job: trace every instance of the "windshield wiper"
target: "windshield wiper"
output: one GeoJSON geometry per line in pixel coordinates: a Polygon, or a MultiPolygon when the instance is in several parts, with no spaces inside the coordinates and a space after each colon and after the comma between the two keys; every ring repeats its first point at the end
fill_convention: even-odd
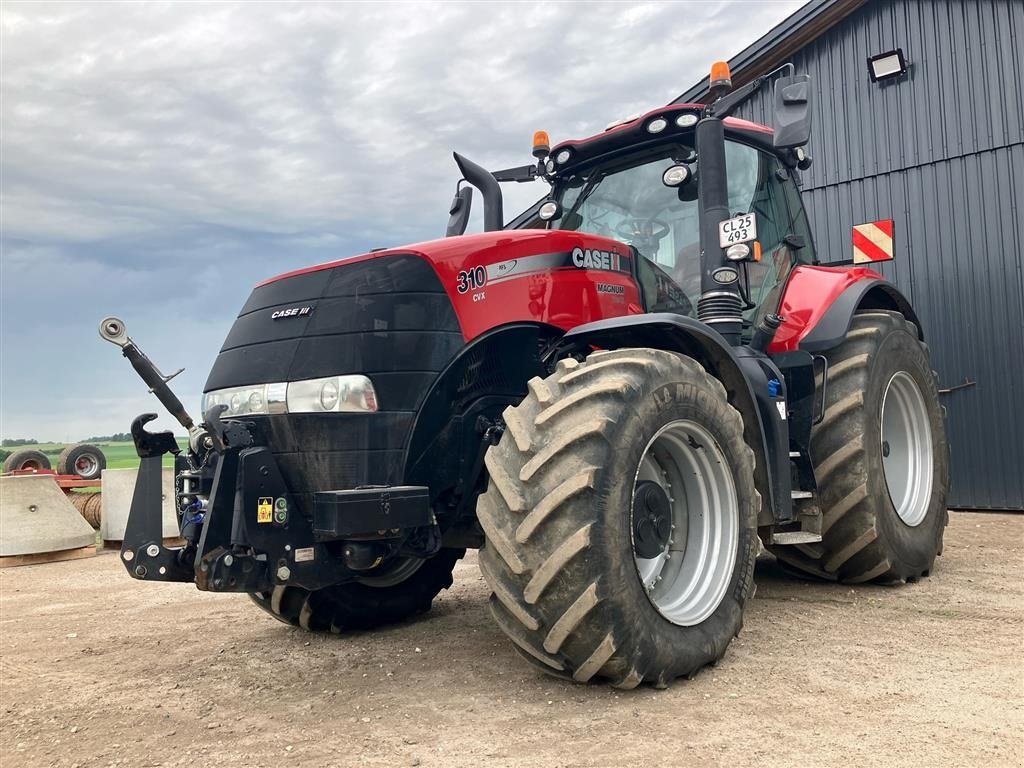
{"type": "Polygon", "coordinates": [[[585,183],[571,209],[560,218],[564,221],[573,215],[575,215],[580,207],[593,192],[596,188],[600,180],[604,179],[604,174],[596,171],[585,183]]]}

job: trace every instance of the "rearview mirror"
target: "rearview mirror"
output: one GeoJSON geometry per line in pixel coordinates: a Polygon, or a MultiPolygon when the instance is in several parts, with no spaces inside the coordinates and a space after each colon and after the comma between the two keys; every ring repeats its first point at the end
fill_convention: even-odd
{"type": "Polygon", "coordinates": [[[811,127],[810,97],[811,89],[811,78],[806,73],[789,77],[779,77],[774,84],[774,131],[773,144],[776,149],[793,148],[805,145],[809,139],[811,127]]]}
{"type": "Polygon", "coordinates": [[[472,187],[466,186],[458,189],[453,199],[450,209],[450,216],[446,231],[446,237],[463,235],[467,228],[472,204],[472,187]]]}

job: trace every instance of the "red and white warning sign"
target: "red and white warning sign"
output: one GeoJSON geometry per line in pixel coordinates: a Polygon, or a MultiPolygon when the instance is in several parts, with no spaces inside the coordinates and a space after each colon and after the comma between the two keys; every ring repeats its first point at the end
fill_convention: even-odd
{"type": "Polygon", "coordinates": [[[853,263],[858,264],[892,260],[894,256],[893,238],[894,224],[893,219],[886,219],[853,226],[852,232],[853,250],[853,263]]]}

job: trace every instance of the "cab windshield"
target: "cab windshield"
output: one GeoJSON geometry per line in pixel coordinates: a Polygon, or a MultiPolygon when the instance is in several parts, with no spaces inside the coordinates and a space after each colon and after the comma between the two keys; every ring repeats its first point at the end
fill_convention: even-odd
{"type": "MultiPolygon", "coordinates": [[[[680,144],[619,158],[569,177],[553,191],[563,213],[550,224],[553,228],[584,231],[612,238],[636,248],[640,254],[666,272],[695,308],[700,292],[699,226],[696,179],[691,177],[679,187],[665,186],[662,176],[669,167],[685,163],[698,172],[694,149],[680,144]]],[[[748,319],[769,299],[794,265],[796,253],[782,240],[798,226],[777,174],[772,172],[778,165],[776,158],[742,143],[726,141],[730,213],[757,213],[758,236],[764,257],[760,263],[748,263],[748,319]]],[[[801,230],[805,224],[802,208],[798,209],[801,230]]],[[[810,256],[806,251],[802,254],[804,261],[810,256]]]]}

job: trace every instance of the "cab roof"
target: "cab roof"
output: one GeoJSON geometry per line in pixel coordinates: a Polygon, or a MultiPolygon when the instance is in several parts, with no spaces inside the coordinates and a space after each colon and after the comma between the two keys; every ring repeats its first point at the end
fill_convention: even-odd
{"type": "MultiPolygon", "coordinates": [[[[666,139],[693,140],[693,124],[681,128],[675,121],[684,115],[691,115],[699,121],[705,105],[694,103],[681,103],[662,106],[617,124],[613,123],[609,128],[602,132],[586,138],[562,141],[552,148],[549,157],[556,162],[554,173],[559,174],[607,155],[614,154],[627,149],[638,149],[665,143],[666,139]],[[665,119],[666,127],[654,134],[647,127],[659,118],[665,119]],[[563,163],[557,163],[557,156],[565,149],[570,150],[569,158],[563,163]]],[[[770,149],[773,131],[768,126],[728,116],[724,121],[727,134],[770,149]]]]}

